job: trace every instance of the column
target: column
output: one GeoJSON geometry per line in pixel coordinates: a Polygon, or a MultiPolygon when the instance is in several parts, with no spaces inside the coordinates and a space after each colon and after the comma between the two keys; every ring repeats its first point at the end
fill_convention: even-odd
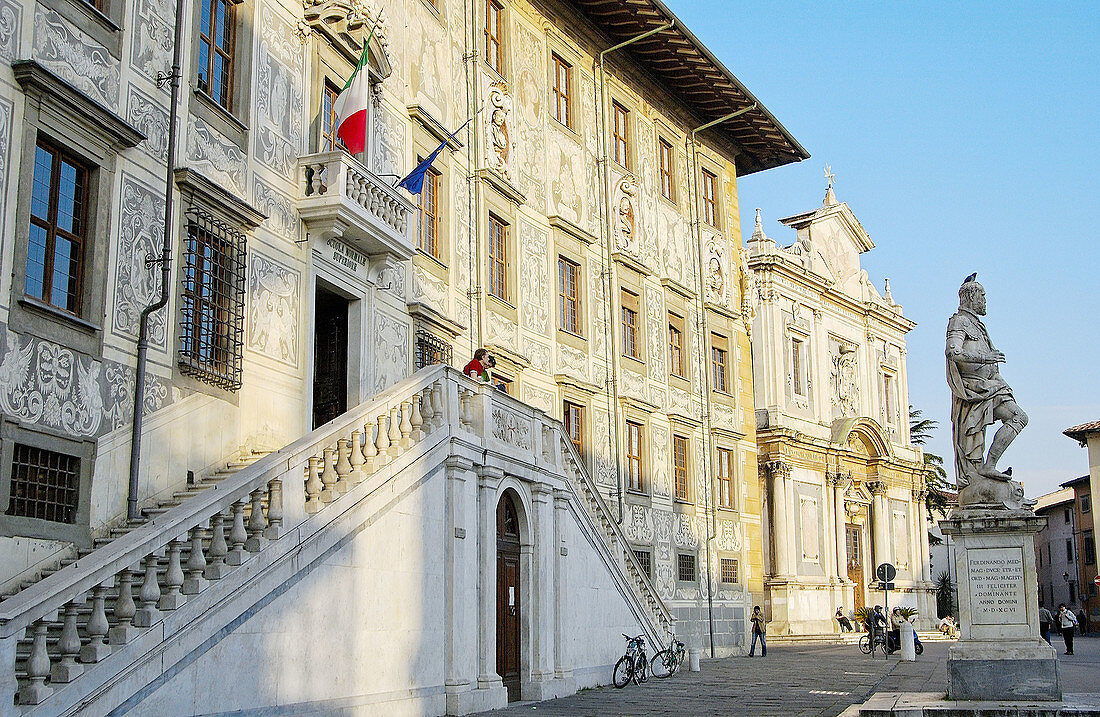
{"type": "Polygon", "coordinates": [[[872,518],[874,561],[872,572],[880,565],[891,561],[888,527],[889,527],[888,502],[886,496],[886,485],[880,481],[873,481],[866,484],[872,495],[872,518]]]}
{"type": "Polygon", "coordinates": [[[918,518],[918,542],[921,560],[920,565],[920,579],[926,582],[931,582],[929,538],[928,535],[929,528],[927,511],[925,505],[926,492],[922,489],[916,501],[916,506],[918,518]]]}
{"type": "MultiPolygon", "coordinates": [[[[569,598],[568,560],[568,550],[564,532],[569,520],[569,504],[570,494],[567,490],[553,489],[554,509],[554,580],[554,662],[555,678],[572,681],[571,663],[565,655],[565,636],[571,633],[572,626],[570,622],[567,602],[569,598]]],[[[571,684],[563,688],[563,694],[571,692],[571,684]]]]}
{"type": "Polygon", "coordinates": [[[832,489],[833,476],[826,470],[823,485],[823,490],[825,502],[825,508],[822,519],[823,523],[823,531],[826,537],[825,554],[825,576],[841,578],[837,561],[837,542],[843,539],[843,534],[836,531],[833,517],[836,512],[835,498],[832,489]],[[829,526],[831,521],[833,528],[829,526]]]}
{"type": "Polygon", "coordinates": [[[846,513],[844,496],[847,484],[847,478],[842,476],[838,473],[834,475],[830,485],[834,495],[833,503],[834,509],[835,530],[837,535],[836,556],[839,577],[847,581],[848,573],[847,568],[848,562],[846,538],[847,534],[846,527],[846,513]]]}
{"type": "Polygon", "coordinates": [[[477,624],[476,601],[478,586],[471,566],[476,564],[474,550],[477,544],[477,534],[467,536],[467,501],[475,478],[472,462],[458,456],[449,456],[446,463],[444,551],[444,601],[446,638],[445,645],[445,688],[448,698],[448,711],[458,713],[462,693],[469,692],[478,675],[477,642],[473,627],[477,624]]]}
{"type": "Polygon", "coordinates": [[[788,524],[787,519],[789,508],[787,497],[787,485],[790,473],[790,465],[780,460],[769,460],[767,464],[768,471],[772,479],[772,511],[774,531],[773,536],[774,540],[775,560],[774,568],[777,575],[786,576],[791,574],[790,568],[788,546],[788,524]]]}
{"type": "Polygon", "coordinates": [[[531,483],[532,519],[534,537],[530,579],[531,591],[531,613],[529,617],[532,653],[531,670],[531,681],[535,683],[552,681],[554,674],[554,610],[549,588],[554,578],[554,562],[553,554],[555,547],[554,510],[552,499],[552,489],[547,483],[531,483]]]}
{"type": "Polygon", "coordinates": [[[503,472],[496,467],[480,466],[478,472],[478,563],[479,571],[478,594],[478,622],[480,629],[477,684],[479,689],[503,688],[502,681],[496,670],[496,600],[497,576],[496,529],[497,487],[503,478],[503,472]]]}

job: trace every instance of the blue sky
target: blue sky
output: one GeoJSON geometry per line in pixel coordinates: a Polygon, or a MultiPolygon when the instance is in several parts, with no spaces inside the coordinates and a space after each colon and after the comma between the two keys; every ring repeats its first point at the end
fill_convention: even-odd
{"type": "Polygon", "coordinates": [[[1008,356],[1001,370],[1031,422],[1002,459],[1032,496],[1055,489],[1058,483],[1088,472],[1086,451],[1060,433],[1071,425],[1100,418],[1100,242],[1095,225],[1100,194],[1100,6],[1087,3],[849,3],[793,2],[735,3],[719,0],[667,0],[668,5],[812,154],[805,162],[749,176],[739,182],[743,231],[750,234],[755,207],[762,207],[768,235],[787,244],[794,234],[775,220],[820,205],[824,189],[823,166],[832,166],[838,200],[847,201],[877,245],[862,261],[879,290],[889,276],[893,295],[918,326],[909,336],[910,401],[941,424],[930,450],[950,457],[949,394],[945,381],[943,351],[946,322],[957,306],[957,288],[966,275],[976,270],[989,295],[988,327],[994,344],[1008,356]]]}

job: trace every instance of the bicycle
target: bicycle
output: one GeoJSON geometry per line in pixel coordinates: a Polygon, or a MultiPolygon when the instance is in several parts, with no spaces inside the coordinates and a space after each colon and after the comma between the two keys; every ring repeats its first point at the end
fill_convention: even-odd
{"type": "Polygon", "coordinates": [[[880,647],[884,655],[888,655],[890,651],[887,646],[885,632],[880,628],[876,627],[872,634],[864,634],[859,641],[859,650],[865,654],[871,654],[873,657],[874,650],[880,647]]]}
{"type": "Polygon", "coordinates": [[[668,646],[654,655],[650,663],[650,671],[653,676],[661,679],[669,677],[677,671],[685,658],[685,644],[681,641],[677,640],[674,633],[670,633],[671,639],[668,646]]]}
{"type": "Polygon", "coordinates": [[[625,654],[616,664],[613,671],[613,683],[616,688],[623,688],[632,681],[637,685],[648,680],[647,671],[648,662],[645,652],[645,639],[643,635],[632,637],[622,633],[622,635],[627,641],[627,648],[625,654]]]}

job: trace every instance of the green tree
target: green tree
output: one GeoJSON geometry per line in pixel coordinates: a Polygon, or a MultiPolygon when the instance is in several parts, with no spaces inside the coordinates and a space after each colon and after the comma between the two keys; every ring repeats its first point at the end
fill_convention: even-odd
{"type": "Polygon", "coordinates": [[[937,614],[940,619],[948,615],[955,615],[955,586],[949,575],[946,571],[942,571],[935,577],[937,608],[937,614]]]}
{"type": "MultiPolygon", "coordinates": [[[[955,489],[948,481],[943,457],[926,451],[924,455],[924,462],[927,472],[927,478],[925,504],[931,518],[937,513],[942,517],[946,516],[948,502],[944,491],[955,489]]],[[[931,439],[933,431],[938,427],[938,422],[932,419],[922,419],[922,411],[910,405],[909,409],[910,427],[910,437],[913,444],[923,446],[931,439]]]]}

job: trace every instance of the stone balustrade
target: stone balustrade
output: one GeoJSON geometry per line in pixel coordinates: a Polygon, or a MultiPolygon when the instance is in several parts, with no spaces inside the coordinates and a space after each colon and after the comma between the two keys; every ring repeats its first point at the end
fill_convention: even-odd
{"type": "Polygon", "coordinates": [[[342,150],[303,156],[299,160],[299,189],[298,208],[303,220],[312,232],[331,235],[343,239],[368,255],[389,254],[402,259],[410,258],[414,250],[413,234],[416,228],[415,206],[402,193],[375,175],[356,159],[342,150]]]}
{"type": "MultiPolygon", "coordinates": [[[[121,672],[155,646],[180,634],[199,613],[174,621],[169,616],[180,610],[210,610],[230,587],[232,576],[288,536],[326,529],[326,509],[354,491],[353,502],[379,486],[448,440],[451,447],[430,455],[433,466],[460,448],[474,454],[503,456],[519,469],[537,471],[576,497],[580,516],[601,539],[605,562],[612,567],[653,645],[658,646],[673,617],[654,590],[560,422],[485,384],[479,384],[447,366],[429,367],[282,449],[264,457],[152,520],[0,603],[0,715],[17,715],[63,711],[46,700],[94,668],[121,672]],[[145,632],[156,627],[154,642],[144,639],[145,632]],[[114,652],[122,652],[115,667],[109,667],[114,652]]],[[[61,701],[70,706],[83,695],[79,690],[61,701]]]]}

